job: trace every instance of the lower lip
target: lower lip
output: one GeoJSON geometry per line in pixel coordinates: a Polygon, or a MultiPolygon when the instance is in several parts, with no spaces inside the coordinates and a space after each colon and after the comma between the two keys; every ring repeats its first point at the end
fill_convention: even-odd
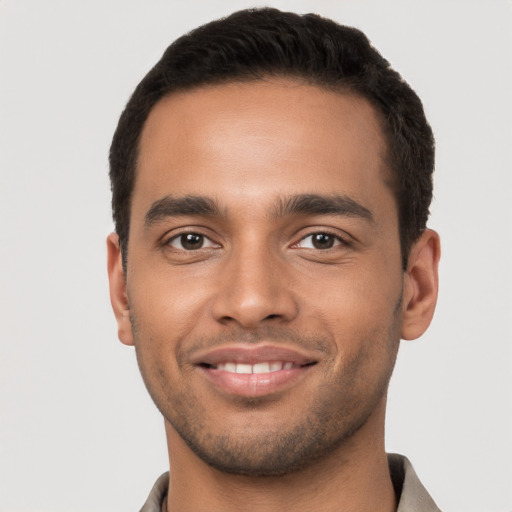
{"type": "Polygon", "coordinates": [[[206,377],[217,387],[227,394],[245,397],[256,397],[268,395],[285,389],[296,383],[301,379],[310,371],[313,366],[306,366],[302,367],[259,374],[254,373],[250,374],[241,374],[208,368],[199,368],[206,377]]]}

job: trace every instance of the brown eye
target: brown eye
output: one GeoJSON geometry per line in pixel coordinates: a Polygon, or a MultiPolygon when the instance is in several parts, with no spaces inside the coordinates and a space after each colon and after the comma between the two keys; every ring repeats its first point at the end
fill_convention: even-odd
{"type": "Polygon", "coordinates": [[[202,234],[190,232],[181,234],[172,238],[167,244],[175,249],[185,251],[191,251],[206,248],[218,247],[217,244],[213,243],[210,239],[203,235],[202,234]]]}
{"type": "Polygon", "coordinates": [[[301,248],[323,250],[330,249],[336,246],[344,244],[344,241],[339,237],[328,233],[322,232],[318,232],[309,235],[305,237],[299,242],[298,246],[301,248]]]}
{"type": "Polygon", "coordinates": [[[180,240],[181,244],[184,249],[191,250],[198,249],[202,247],[204,242],[204,236],[193,233],[188,233],[190,234],[185,234],[180,236],[180,240]]]}
{"type": "Polygon", "coordinates": [[[333,247],[335,240],[334,236],[324,233],[318,233],[313,235],[312,236],[312,245],[317,249],[328,249],[333,247]]]}

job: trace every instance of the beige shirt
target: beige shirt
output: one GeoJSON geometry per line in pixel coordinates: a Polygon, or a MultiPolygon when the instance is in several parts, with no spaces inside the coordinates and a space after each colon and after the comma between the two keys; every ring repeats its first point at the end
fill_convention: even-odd
{"type": "MultiPolygon", "coordinates": [[[[397,496],[400,496],[398,505],[397,512],[441,512],[419,480],[410,462],[406,457],[396,454],[388,454],[388,461],[390,469],[391,477],[397,496]]],[[[146,502],[140,512],[161,512],[162,503],[167,493],[169,477],[168,473],[165,473],[158,478],[151,491],[146,502]]]]}

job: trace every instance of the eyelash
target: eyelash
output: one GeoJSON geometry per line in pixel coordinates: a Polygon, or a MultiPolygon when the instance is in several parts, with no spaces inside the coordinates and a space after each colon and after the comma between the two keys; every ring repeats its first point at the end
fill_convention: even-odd
{"type": "MultiPolygon", "coordinates": [[[[303,242],[307,239],[319,235],[323,235],[329,237],[333,240],[334,245],[330,247],[321,249],[317,247],[303,247],[301,248],[322,251],[326,251],[330,249],[333,249],[339,246],[346,247],[351,247],[352,245],[350,241],[343,237],[338,234],[333,233],[327,230],[319,230],[317,231],[311,232],[301,238],[299,242],[295,243],[292,247],[297,247],[303,242]]],[[[310,245],[314,245],[313,241],[310,245]]]]}
{"type": "MultiPolygon", "coordinates": [[[[220,244],[213,242],[209,236],[197,231],[184,231],[168,238],[164,239],[162,245],[165,247],[170,247],[178,251],[187,252],[193,252],[205,249],[219,248],[220,244]],[[201,237],[202,241],[201,247],[186,249],[183,245],[183,237],[187,236],[192,236],[201,237]],[[173,242],[182,239],[181,247],[174,247],[173,242]],[[203,245],[207,243],[207,248],[203,245]]],[[[310,250],[327,251],[335,248],[339,246],[347,247],[351,247],[352,244],[346,239],[338,234],[335,234],[327,230],[320,230],[311,232],[304,236],[290,247],[295,248],[301,248],[310,250]],[[312,247],[301,247],[301,244],[307,239],[318,235],[322,235],[330,238],[333,242],[332,246],[324,248],[314,247],[314,241],[311,242],[312,247]]]]}
{"type": "Polygon", "coordinates": [[[165,247],[170,247],[176,250],[186,252],[192,252],[197,251],[203,249],[208,249],[213,248],[220,247],[220,245],[212,241],[211,238],[204,234],[196,231],[184,231],[166,239],[162,242],[165,247]],[[200,248],[192,249],[187,249],[183,247],[183,237],[187,236],[192,236],[201,237],[203,243],[200,248]],[[181,248],[174,247],[172,242],[182,239],[181,248]],[[204,243],[208,243],[209,241],[208,247],[204,247],[204,243]]]}

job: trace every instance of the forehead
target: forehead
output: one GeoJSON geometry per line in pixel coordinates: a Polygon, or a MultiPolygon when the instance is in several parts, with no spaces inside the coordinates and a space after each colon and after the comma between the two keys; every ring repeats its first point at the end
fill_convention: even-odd
{"type": "Polygon", "coordinates": [[[387,189],[386,144],[376,111],[367,100],[352,94],[340,93],[288,79],[273,79],[264,81],[215,85],[169,95],[156,104],[145,123],[140,142],[136,181],[133,198],[134,206],[142,201],[149,203],[169,194],[180,196],[190,194],[212,196],[218,201],[240,199],[240,205],[259,197],[308,193],[349,195],[364,202],[366,196],[387,189]]]}

